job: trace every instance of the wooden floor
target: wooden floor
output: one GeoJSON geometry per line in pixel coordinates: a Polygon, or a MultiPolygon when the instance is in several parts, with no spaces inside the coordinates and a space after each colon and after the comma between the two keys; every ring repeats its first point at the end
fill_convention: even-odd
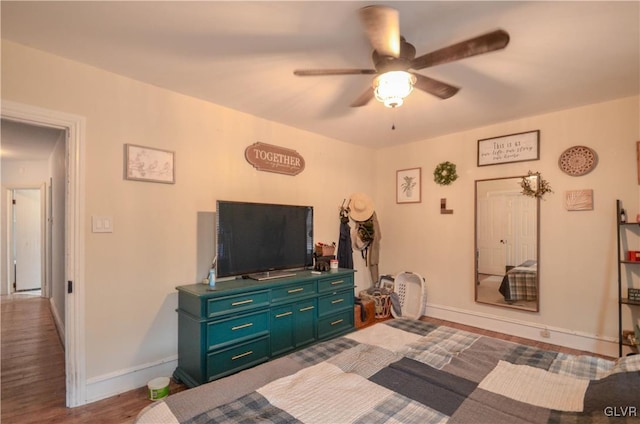
{"type": "MultiPolygon", "coordinates": [[[[65,387],[64,354],[51,314],[48,300],[37,297],[3,297],[1,305],[1,366],[0,381],[1,387],[0,420],[1,424],[56,423],[132,423],[134,419],[143,408],[151,403],[147,398],[146,388],[136,389],[111,398],[74,408],[65,408],[65,387]]],[[[579,351],[502,334],[436,319],[423,317],[423,321],[446,325],[481,334],[541,348],[576,354],[585,353],[579,351]]],[[[172,383],[171,394],[186,389],[183,385],[172,383]]]]}
{"type": "MultiPolygon", "coordinates": [[[[146,406],[152,402],[147,399],[147,388],[141,388],[107,399],[76,408],[65,408],[65,372],[64,351],[51,314],[49,300],[39,297],[21,295],[11,297],[3,296],[1,304],[1,323],[0,420],[1,424],[56,423],[103,423],[107,424],[132,423],[137,414],[146,406]]],[[[170,391],[174,393],[185,389],[185,386],[172,383],[170,391]]]]}

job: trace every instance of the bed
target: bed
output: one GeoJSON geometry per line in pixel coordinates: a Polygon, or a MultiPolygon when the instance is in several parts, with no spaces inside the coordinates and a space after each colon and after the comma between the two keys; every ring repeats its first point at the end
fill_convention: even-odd
{"type": "Polygon", "coordinates": [[[529,260],[511,269],[506,273],[500,286],[499,291],[504,297],[505,301],[510,302],[521,300],[537,300],[537,261],[533,260],[529,260]]]}
{"type": "Polygon", "coordinates": [[[168,397],[145,408],[136,419],[136,424],[179,423],[279,422],[284,423],[488,423],[492,424],[606,422],[609,416],[615,416],[617,424],[640,417],[640,354],[612,361],[590,356],[578,356],[548,351],[412,319],[393,319],[312,346],[239,373],[168,397]]]}

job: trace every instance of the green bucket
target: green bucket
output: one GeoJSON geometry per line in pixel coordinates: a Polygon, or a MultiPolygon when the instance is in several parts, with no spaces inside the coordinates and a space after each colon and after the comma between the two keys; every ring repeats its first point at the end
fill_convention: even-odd
{"type": "Polygon", "coordinates": [[[170,380],[168,377],[159,377],[152,380],[148,382],[148,395],[150,400],[155,401],[162,399],[168,396],[169,392],[169,388],[170,380]]]}

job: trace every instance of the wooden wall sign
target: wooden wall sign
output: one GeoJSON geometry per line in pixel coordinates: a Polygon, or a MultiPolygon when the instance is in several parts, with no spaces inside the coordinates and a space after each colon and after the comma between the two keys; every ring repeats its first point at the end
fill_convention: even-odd
{"type": "Polygon", "coordinates": [[[539,160],[539,147],[540,129],[532,131],[478,140],[477,159],[477,167],[481,166],[494,165],[504,163],[539,160]]]}
{"type": "Polygon", "coordinates": [[[262,171],[279,173],[293,176],[298,174],[303,171],[305,167],[305,163],[304,159],[297,151],[265,143],[257,142],[245,148],[245,159],[258,170],[262,171]]]}

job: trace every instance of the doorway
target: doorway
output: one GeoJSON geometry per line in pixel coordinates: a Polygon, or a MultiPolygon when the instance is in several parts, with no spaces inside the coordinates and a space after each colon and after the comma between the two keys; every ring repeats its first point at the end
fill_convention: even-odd
{"type": "Polygon", "coordinates": [[[29,188],[9,189],[10,199],[10,219],[8,243],[8,250],[10,255],[9,268],[11,288],[10,292],[33,292],[42,290],[45,279],[45,223],[44,208],[45,202],[43,196],[45,192],[43,188],[37,189],[29,188]]]}
{"type": "MultiPolygon", "coordinates": [[[[86,122],[84,117],[9,101],[3,100],[0,115],[3,120],[41,127],[57,129],[65,132],[63,159],[65,164],[62,179],[63,183],[56,186],[63,192],[64,213],[54,218],[54,227],[63,232],[65,241],[63,259],[60,272],[64,275],[61,281],[61,302],[64,306],[63,331],[61,337],[64,341],[66,401],[66,407],[85,405],[87,396],[86,391],[84,309],[84,233],[83,225],[84,201],[83,191],[84,187],[84,143],[86,122]]],[[[3,139],[3,155],[6,150],[3,139]]]]}

